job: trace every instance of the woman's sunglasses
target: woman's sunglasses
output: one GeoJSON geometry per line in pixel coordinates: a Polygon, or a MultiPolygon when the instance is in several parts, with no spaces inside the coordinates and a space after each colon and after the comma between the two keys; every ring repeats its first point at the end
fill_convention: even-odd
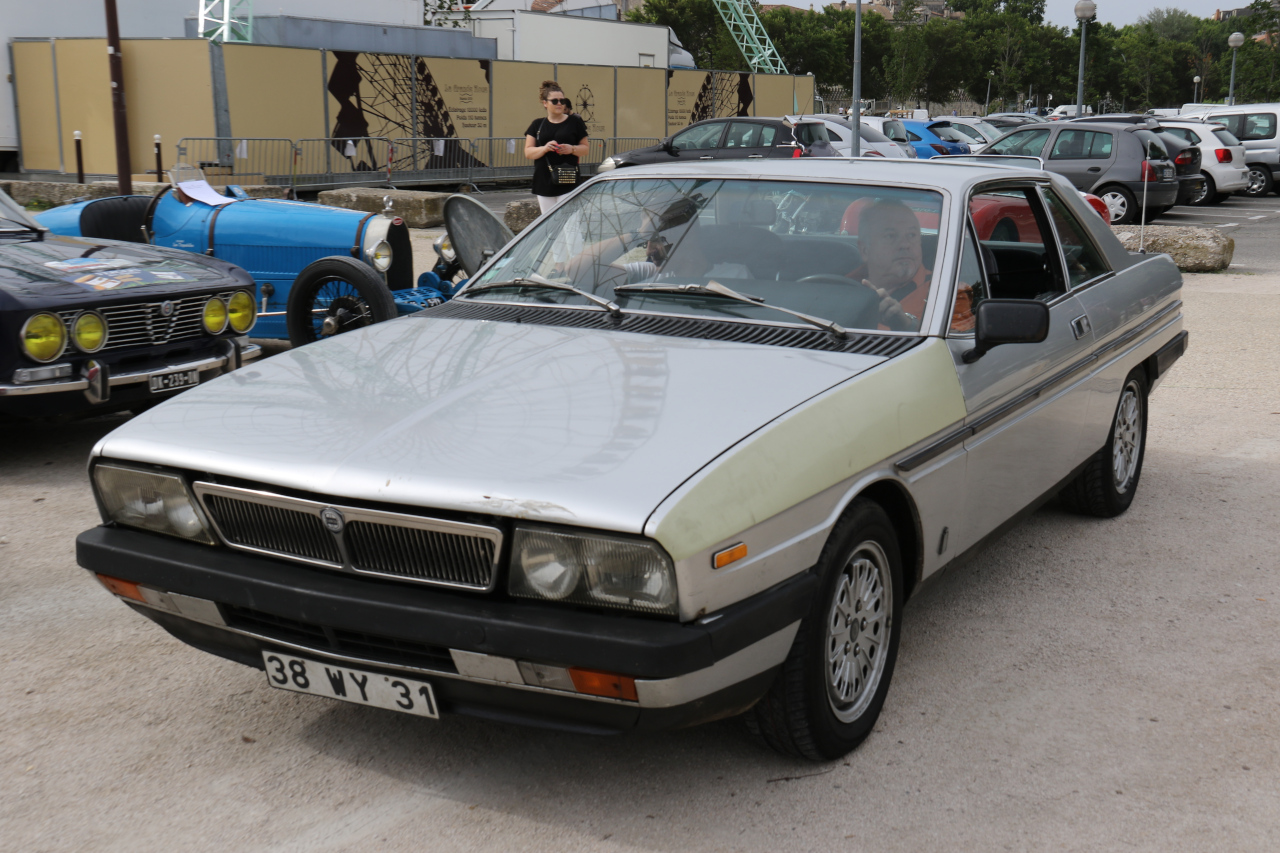
{"type": "Polygon", "coordinates": [[[548,103],[565,106],[568,107],[572,105],[572,103],[569,99],[565,98],[551,98],[553,99],[548,99],[548,103]]]}

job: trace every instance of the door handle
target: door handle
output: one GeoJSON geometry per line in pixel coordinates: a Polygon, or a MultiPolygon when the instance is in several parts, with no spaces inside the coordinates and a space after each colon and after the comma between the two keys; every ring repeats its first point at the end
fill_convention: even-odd
{"type": "Polygon", "coordinates": [[[1087,171],[1092,172],[1100,172],[1102,167],[1096,166],[1092,167],[1089,167],[1087,171]]]}
{"type": "Polygon", "coordinates": [[[1075,339],[1079,340],[1091,331],[1091,325],[1087,315],[1081,315],[1071,321],[1071,326],[1075,339]]]}
{"type": "Polygon", "coordinates": [[[705,160],[714,159],[714,155],[702,155],[698,158],[701,160],[705,160]]]}

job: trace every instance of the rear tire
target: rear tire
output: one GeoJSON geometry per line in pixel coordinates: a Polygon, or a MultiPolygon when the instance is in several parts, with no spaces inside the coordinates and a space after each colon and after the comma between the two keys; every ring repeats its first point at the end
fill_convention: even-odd
{"type": "Polygon", "coordinates": [[[1274,184],[1270,169],[1266,164],[1248,164],[1248,185],[1243,193],[1251,198],[1264,197],[1270,194],[1274,188],[1274,184]]]}
{"type": "Polygon", "coordinates": [[[1115,412],[1107,444],[1091,458],[1077,477],[1063,489],[1060,495],[1065,505],[1073,511],[1103,518],[1115,517],[1126,511],[1133,501],[1139,482],[1144,457],[1147,416],[1147,395],[1145,371],[1138,366],[1126,378],[1115,412]]]}
{"type": "Polygon", "coordinates": [[[1098,194],[1107,205],[1110,212],[1110,225],[1125,225],[1135,221],[1138,208],[1133,195],[1128,189],[1117,185],[1112,185],[1102,189],[1098,194]]]}
{"type": "Polygon", "coordinates": [[[302,346],[324,338],[397,317],[397,309],[388,286],[372,268],[357,260],[341,256],[331,256],[314,262],[302,270],[291,286],[286,307],[286,324],[292,346],[302,346]]]}
{"type": "Polygon", "coordinates": [[[816,760],[830,760],[846,754],[860,744],[872,730],[885,701],[893,671],[899,642],[904,590],[900,551],[894,527],[882,507],[866,499],[857,499],[835,526],[818,562],[820,590],[796,634],[790,652],[769,692],[747,713],[746,727],[772,748],[784,754],[816,760]]]}

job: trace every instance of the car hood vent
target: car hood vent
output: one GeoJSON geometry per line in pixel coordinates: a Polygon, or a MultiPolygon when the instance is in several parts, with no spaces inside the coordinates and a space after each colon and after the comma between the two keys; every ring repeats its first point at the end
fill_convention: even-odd
{"type": "Polygon", "coordinates": [[[424,319],[437,318],[482,320],[567,327],[614,330],[634,333],[798,348],[825,351],[863,354],[891,358],[917,345],[923,338],[853,333],[841,340],[823,331],[732,321],[639,313],[627,313],[618,320],[603,310],[496,304],[454,300],[413,315],[424,319]]]}

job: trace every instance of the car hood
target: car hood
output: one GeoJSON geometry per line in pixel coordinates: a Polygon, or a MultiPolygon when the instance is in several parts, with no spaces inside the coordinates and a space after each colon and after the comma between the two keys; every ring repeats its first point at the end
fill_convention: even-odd
{"type": "Polygon", "coordinates": [[[0,240],[0,304],[9,307],[57,308],[61,305],[73,306],[88,301],[104,306],[118,302],[137,301],[149,292],[208,289],[210,284],[225,283],[231,278],[240,284],[249,285],[248,277],[228,264],[181,252],[137,244],[45,234],[44,239],[26,241],[0,240]]]}
{"type": "Polygon", "coordinates": [[[883,361],[884,357],[531,324],[418,317],[384,323],[281,354],[205,384],[141,415],[102,439],[94,453],[114,458],[167,465],[343,499],[362,500],[527,518],[637,533],[657,505],[680,484],[736,442],[801,402],[883,361]]]}

